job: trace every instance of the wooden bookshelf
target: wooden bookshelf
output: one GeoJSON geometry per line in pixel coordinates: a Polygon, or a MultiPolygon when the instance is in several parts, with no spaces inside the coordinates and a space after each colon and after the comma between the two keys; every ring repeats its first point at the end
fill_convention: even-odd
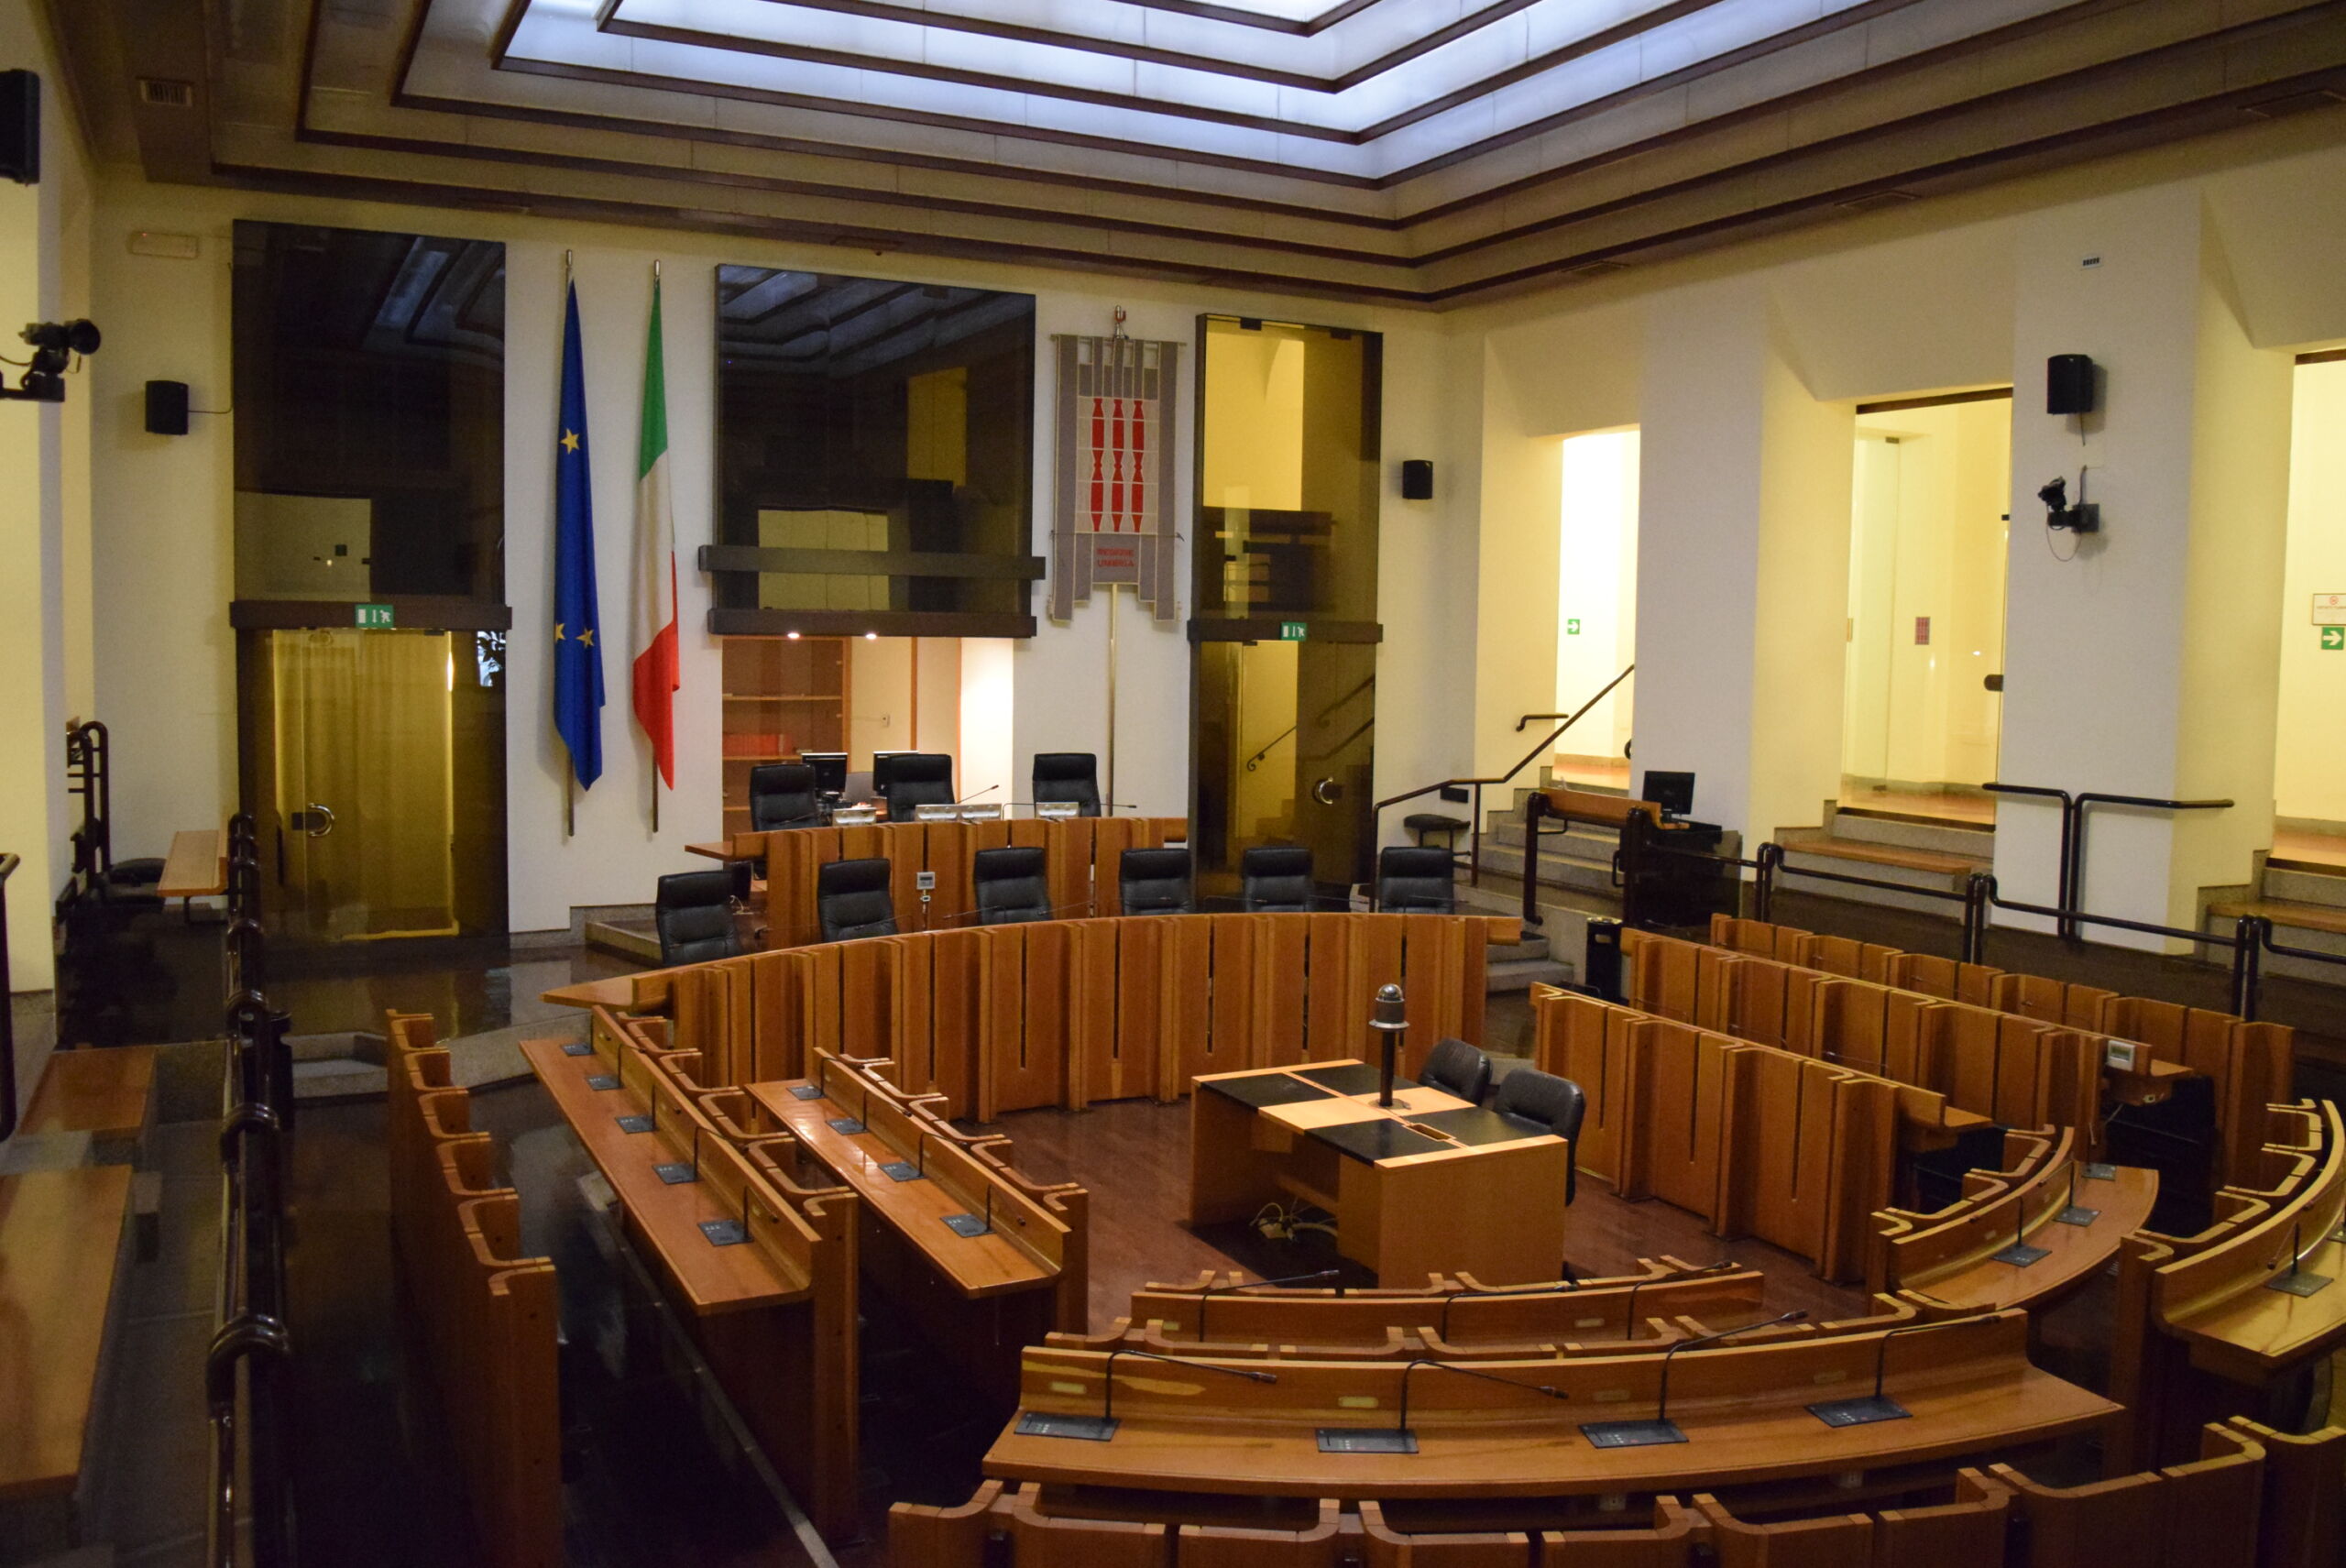
{"type": "Polygon", "coordinates": [[[850,657],[848,638],[735,637],[721,638],[723,681],[723,802],[726,835],[749,830],[748,783],[751,768],[764,762],[795,759],[805,751],[847,751],[850,657]]]}

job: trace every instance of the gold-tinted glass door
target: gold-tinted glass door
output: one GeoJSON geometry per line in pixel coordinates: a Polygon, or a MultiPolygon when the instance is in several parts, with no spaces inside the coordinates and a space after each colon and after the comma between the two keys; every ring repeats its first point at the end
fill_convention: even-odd
{"type": "Polygon", "coordinates": [[[280,934],[300,943],[457,935],[455,682],[460,674],[471,679],[472,639],[450,632],[312,630],[268,633],[266,647],[269,743],[261,759],[263,799],[259,834],[274,862],[273,895],[263,900],[280,934]]]}

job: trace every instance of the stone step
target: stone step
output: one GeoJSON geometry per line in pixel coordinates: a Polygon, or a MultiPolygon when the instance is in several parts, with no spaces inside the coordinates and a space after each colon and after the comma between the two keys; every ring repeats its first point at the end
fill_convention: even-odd
{"type": "MultiPolygon", "coordinates": [[[[2275,940],[2286,946],[2346,957],[2346,910],[2337,906],[2266,898],[2253,900],[2218,899],[2209,904],[2205,927],[2210,935],[2231,937],[2237,919],[2243,915],[2259,915],[2274,921],[2275,940]]],[[[2346,988],[2346,966],[2293,958],[2270,952],[2261,956],[2263,972],[2346,988]]],[[[2218,948],[2213,955],[2220,960],[2229,956],[2218,948]]]]}
{"type": "MultiPolygon", "coordinates": [[[[1565,985],[1573,982],[1574,972],[1572,965],[1549,958],[1500,959],[1495,957],[1486,965],[1486,994],[1527,992],[1535,984],[1565,985]]],[[[1494,954],[1507,952],[1507,948],[1492,948],[1494,954]]]]}
{"type": "MultiPolygon", "coordinates": [[[[1543,887],[1554,887],[1592,894],[1615,894],[1609,859],[1600,862],[1548,851],[1544,838],[1538,878],[1543,887]]],[[[1525,858],[1521,845],[1495,845],[1486,840],[1483,856],[1485,872],[1512,878],[1521,878],[1525,858]]]]}
{"type": "MultiPolygon", "coordinates": [[[[1552,857],[1609,865],[1620,844],[1617,832],[1575,826],[1561,832],[1552,822],[1543,822],[1540,834],[1540,850],[1543,861],[1552,857]]],[[[1525,828],[1518,818],[1487,829],[1482,844],[1486,860],[1494,846],[1503,846],[1520,854],[1525,839],[1525,828]]]]}
{"type": "Polygon", "coordinates": [[[640,962],[657,965],[661,959],[661,948],[656,927],[651,920],[590,920],[586,923],[585,938],[586,947],[640,962]]]}
{"type": "Polygon", "coordinates": [[[1993,824],[1972,825],[1858,808],[1836,809],[1828,816],[1825,832],[1837,839],[1939,853],[1986,861],[1993,859],[1995,840],[1993,824]]]}
{"type": "Polygon", "coordinates": [[[1805,879],[1797,874],[1803,868],[1845,876],[1857,876],[1931,892],[1961,893],[1972,872],[1992,869],[1991,860],[1827,836],[1821,830],[1780,830],[1775,840],[1784,849],[1783,869],[1777,884],[1780,889],[1954,918],[1960,917],[1960,905],[1948,899],[1836,882],[1805,879]]]}
{"type": "Polygon", "coordinates": [[[2346,910],[2346,868],[2330,867],[2314,862],[2294,861],[2277,858],[2266,861],[2261,892],[2264,899],[2288,904],[2346,910]]]}

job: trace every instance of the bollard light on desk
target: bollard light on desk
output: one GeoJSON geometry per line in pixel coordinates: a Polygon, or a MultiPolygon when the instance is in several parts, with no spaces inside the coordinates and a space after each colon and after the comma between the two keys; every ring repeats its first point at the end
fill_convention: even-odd
{"type": "Polygon", "coordinates": [[[1376,992],[1370,1027],[1379,1032],[1381,1052],[1378,1104],[1380,1108],[1391,1108],[1394,1103],[1394,1082],[1400,1040],[1408,1026],[1404,994],[1398,983],[1387,982],[1376,992]]]}

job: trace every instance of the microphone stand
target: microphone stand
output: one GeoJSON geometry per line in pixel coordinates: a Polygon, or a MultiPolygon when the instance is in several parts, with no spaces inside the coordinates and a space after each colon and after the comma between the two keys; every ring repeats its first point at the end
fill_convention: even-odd
{"type": "Polygon", "coordinates": [[[1113,1416],[1113,1366],[1119,1356],[1137,1356],[1264,1384],[1277,1384],[1277,1375],[1119,1346],[1108,1354],[1103,1369],[1103,1402],[1102,1413],[1096,1417],[1027,1412],[1021,1415],[1014,1431],[1020,1435],[1053,1437],[1099,1442],[1110,1441],[1121,1423],[1113,1416]]]}
{"type": "Polygon", "coordinates": [[[1679,1352],[1780,1324],[1805,1320],[1809,1315],[1804,1310],[1792,1310],[1762,1322],[1716,1332],[1672,1344],[1662,1356],[1655,1417],[1649,1420],[1621,1420],[1584,1423],[1580,1431],[1595,1448],[1610,1449],[1683,1443],[1689,1441],[1683,1430],[1666,1416],[1671,1362],[1679,1352]]]}
{"type": "Polygon", "coordinates": [[[1378,1032],[1381,1057],[1377,1105],[1384,1110],[1394,1106],[1394,1085],[1400,1036],[1408,1027],[1404,993],[1398,984],[1387,982],[1376,994],[1370,1027],[1378,1032]]]}
{"type": "Polygon", "coordinates": [[[1888,1342],[1900,1335],[1951,1327],[1970,1326],[2001,1320],[1990,1314],[1902,1326],[1883,1332],[1878,1343],[1874,1386],[1871,1394],[1808,1405],[1809,1411],[1828,1427],[1839,1428],[1911,1418],[1912,1412],[1883,1392],[1888,1342]]]}
{"type": "Polygon", "coordinates": [[[1741,1266],[1732,1259],[1723,1259],[1701,1269],[1683,1274],[1661,1276],[1639,1279],[1631,1285],[1625,1305],[1625,1340],[1634,1339],[1636,1320],[1634,1310],[1637,1295],[1647,1284],[1692,1278],[1737,1269],[1741,1266]]]}
{"type": "Polygon", "coordinates": [[[1200,1343],[1206,1340],[1205,1326],[1208,1301],[1215,1293],[1262,1287],[1286,1287],[1315,1284],[1341,1277],[1341,1270],[1331,1268],[1306,1275],[1258,1281],[1250,1286],[1236,1278],[1226,1284],[1210,1285],[1200,1288],[1196,1338],[1200,1343]]]}
{"type": "Polygon", "coordinates": [[[2026,1241],[2026,1194],[2023,1193],[2015,1199],[2015,1235],[2012,1245],[1991,1255],[1991,1260],[2018,1267],[2030,1266],[2050,1255],[2050,1250],[2031,1245],[2026,1241]]]}
{"type": "MultiPolygon", "coordinates": [[[[2302,1260],[2313,1248],[2301,1248],[2302,1216],[2293,1223],[2288,1270],[2267,1280],[2264,1288],[2301,1297],[2309,1297],[2319,1292],[2333,1282],[2331,1277],[2302,1270],[2302,1260]]],[[[2318,1236],[2313,1247],[2319,1247],[2323,1238],[2318,1236]]]]}
{"type": "Polygon", "coordinates": [[[1450,1362],[1420,1358],[1407,1362],[1402,1372],[1397,1427],[1389,1429],[1323,1428],[1317,1431],[1319,1452],[1326,1453],[1418,1453],[1418,1438],[1409,1424],[1409,1377],[1419,1367],[1431,1367],[1540,1395],[1552,1399],[1566,1400],[1571,1397],[1551,1386],[1525,1384],[1450,1362]]]}

